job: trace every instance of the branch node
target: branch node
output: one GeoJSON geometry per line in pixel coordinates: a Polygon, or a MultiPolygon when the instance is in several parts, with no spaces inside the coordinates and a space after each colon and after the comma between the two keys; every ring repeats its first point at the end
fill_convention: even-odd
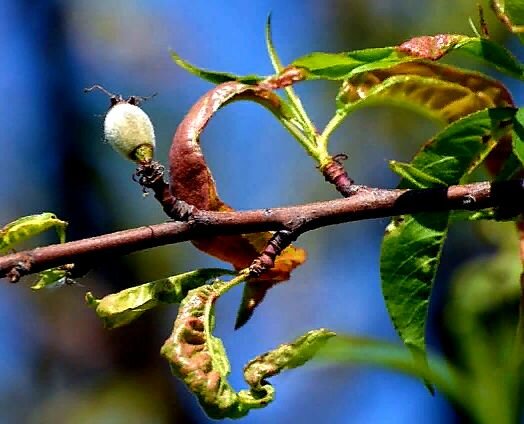
{"type": "Polygon", "coordinates": [[[287,230],[280,230],[273,234],[272,238],[270,239],[265,248],[261,253],[252,263],[249,268],[250,277],[259,277],[274,266],[276,257],[297,238],[299,234],[298,230],[293,231],[287,230]]]}
{"type": "Polygon", "coordinates": [[[345,197],[349,197],[356,193],[359,186],[355,186],[353,180],[349,176],[343,165],[343,161],[347,160],[348,156],[345,154],[338,154],[333,156],[330,162],[322,168],[322,172],[326,181],[334,185],[337,190],[345,197]]]}
{"type": "Polygon", "coordinates": [[[172,197],[172,202],[169,210],[164,209],[169,216],[174,219],[178,221],[185,221],[189,223],[193,223],[197,209],[195,206],[191,205],[184,201],[172,197]]]}
{"type": "Polygon", "coordinates": [[[27,257],[21,260],[14,265],[6,275],[6,277],[10,283],[17,283],[21,277],[30,273],[31,272],[32,264],[30,258],[27,257]]]}
{"type": "Polygon", "coordinates": [[[165,170],[164,166],[154,160],[149,162],[140,164],[137,168],[133,176],[133,180],[137,182],[142,186],[144,193],[149,189],[153,191],[155,197],[162,206],[165,213],[171,218],[177,221],[191,221],[197,211],[195,207],[181,200],[177,199],[171,193],[168,185],[163,178],[165,170]]]}
{"type": "Polygon", "coordinates": [[[135,172],[132,177],[134,181],[139,183],[142,187],[144,193],[146,193],[148,189],[152,189],[157,195],[157,191],[161,192],[166,184],[163,179],[165,169],[163,165],[155,161],[139,164],[135,172]]]}

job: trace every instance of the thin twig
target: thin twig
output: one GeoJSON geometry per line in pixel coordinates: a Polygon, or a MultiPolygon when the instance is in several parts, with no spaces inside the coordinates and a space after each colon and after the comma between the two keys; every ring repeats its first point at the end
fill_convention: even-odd
{"type": "Polygon", "coordinates": [[[361,186],[354,195],[348,198],[281,208],[228,212],[195,211],[191,222],[170,222],[127,230],[81,240],[38,248],[0,257],[0,277],[9,276],[14,283],[20,276],[37,272],[53,267],[76,262],[95,264],[113,257],[158,246],[214,236],[285,230],[291,231],[294,236],[326,226],[348,222],[407,214],[451,210],[477,210],[493,207],[519,212],[524,208],[524,179],[494,183],[486,182],[423,190],[375,189],[361,186]]]}

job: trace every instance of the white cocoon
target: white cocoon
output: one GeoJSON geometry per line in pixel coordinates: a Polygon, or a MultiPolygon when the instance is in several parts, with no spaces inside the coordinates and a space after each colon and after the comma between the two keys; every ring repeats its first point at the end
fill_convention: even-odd
{"type": "Polygon", "coordinates": [[[153,126],[147,114],[140,107],[127,103],[118,103],[110,109],[106,115],[104,123],[104,132],[106,141],[116,150],[124,155],[127,159],[132,159],[132,154],[139,146],[146,145],[151,146],[154,150],[155,144],[155,138],[153,126]]]}

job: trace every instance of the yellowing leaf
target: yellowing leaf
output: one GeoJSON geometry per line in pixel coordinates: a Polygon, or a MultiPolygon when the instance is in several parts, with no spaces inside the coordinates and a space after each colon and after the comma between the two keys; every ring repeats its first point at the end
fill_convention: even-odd
{"type": "Polygon", "coordinates": [[[345,81],[337,98],[339,109],[349,109],[354,110],[361,107],[374,104],[392,104],[411,108],[434,119],[447,123],[453,122],[461,117],[485,108],[510,106],[514,105],[511,95],[503,84],[482,74],[434,63],[418,61],[400,64],[386,69],[377,70],[359,74],[345,81]]]}
{"type": "MultiPolygon", "coordinates": [[[[446,124],[483,109],[497,107],[514,107],[514,102],[507,88],[500,82],[479,73],[421,60],[400,64],[389,68],[376,70],[359,74],[345,81],[337,98],[338,112],[348,114],[363,107],[379,104],[387,104],[408,108],[432,119],[446,124]]],[[[486,166],[492,174],[498,174],[511,152],[511,137],[507,136],[502,138],[486,160],[486,166]]]]}
{"type": "Polygon", "coordinates": [[[197,288],[212,279],[225,275],[233,275],[233,271],[212,268],[196,270],[136,286],[131,287],[116,293],[111,294],[99,300],[94,297],[89,291],[86,295],[86,303],[93,308],[104,323],[105,327],[112,329],[125,325],[134,320],[148,310],[152,309],[160,304],[167,304],[180,303],[190,290],[197,288]]]}
{"type": "Polygon", "coordinates": [[[41,213],[20,218],[6,225],[0,229],[0,254],[8,251],[13,248],[17,244],[36,236],[49,229],[55,228],[62,244],[65,240],[65,229],[68,223],[58,219],[54,213],[41,213]]]}

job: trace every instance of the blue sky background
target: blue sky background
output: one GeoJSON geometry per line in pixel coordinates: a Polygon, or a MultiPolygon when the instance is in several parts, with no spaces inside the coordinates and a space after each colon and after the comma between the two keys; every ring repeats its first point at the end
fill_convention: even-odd
{"type": "MultiPolygon", "coordinates": [[[[131,182],[132,164],[124,161],[103,142],[102,121],[109,102],[102,94],[83,95],[82,88],[97,82],[122,95],[160,93],[143,106],[156,127],[159,160],[165,162],[172,134],[189,107],[212,86],[176,67],[169,57],[169,48],[199,66],[239,73],[271,74],[272,70],[265,49],[263,28],[268,12],[272,12],[274,40],[284,63],[314,50],[337,51],[396,44],[414,35],[439,32],[470,32],[466,18],[477,13],[474,1],[453,2],[454,11],[448,10],[447,2],[403,0],[397,1],[304,0],[244,2],[108,0],[38,1],[0,0],[0,45],[2,49],[0,121],[4,184],[0,184],[0,222],[7,222],[19,216],[51,210],[70,222],[71,239],[164,221],[161,209],[131,182]]],[[[61,422],[168,422],[184,416],[185,422],[208,422],[192,396],[169,376],[169,369],[157,352],[169,332],[177,309],[163,309],[129,330],[107,333],[82,302],[86,289],[99,296],[122,287],[202,267],[224,265],[186,245],[170,246],[136,254],[93,270],[79,286],[52,293],[31,293],[28,282],[0,289],[0,420],[39,422],[44,418],[61,422]]],[[[234,290],[217,304],[217,334],[222,337],[232,360],[232,384],[242,389],[241,366],[255,355],[317,327],[328,327],[338,332],[397,341],[381,297],[378,264],[381,236],[387,219],[328,228],[304,235],[296,244],[309,250],[308,262],[294,272],[292,280],[274,289],[246,326],[235,333],[232,325],[242,290],[234,290]]],[[[336,192],[324,182],[311,159],[265,110],[254,104],[233,104],[219,113],[202,136],[202,145],[222,198],[234,207],[241,209],[293,204],[338,197],[336,192]]],[[[419,381],[376,369],[313,365],[275,377],[276,401],[266,409],[252,412],[244,423],[291,422],[382,423],[443,422],[455,418],[441,396],[431,397],[419,381]]],[[[421,142],[430,137],[437,127],[406,111],[379,108],[357,112],[334,134],[331,153],[348,152],[347,166],[356,182],[374,186],[394,187],[398,179],[387,169],[387,159],[407,160],[421,142]]],[[[300,85],[297,89],[315,122],[322,128],[334,111],[336,85],[321,82],[300,85]]],[[[464,228],[453,233],[445,254],[452,265],[478,252],[462,248],[473,235],[464,228]]],[[[450,267],[441,271],[435,309],[441,303],[450,267]]],[[[438,349],[438,337],[430,328],[430,342],[438,349]]],[[[41,242],[55,242],[53,234],[41,242]]]]}

